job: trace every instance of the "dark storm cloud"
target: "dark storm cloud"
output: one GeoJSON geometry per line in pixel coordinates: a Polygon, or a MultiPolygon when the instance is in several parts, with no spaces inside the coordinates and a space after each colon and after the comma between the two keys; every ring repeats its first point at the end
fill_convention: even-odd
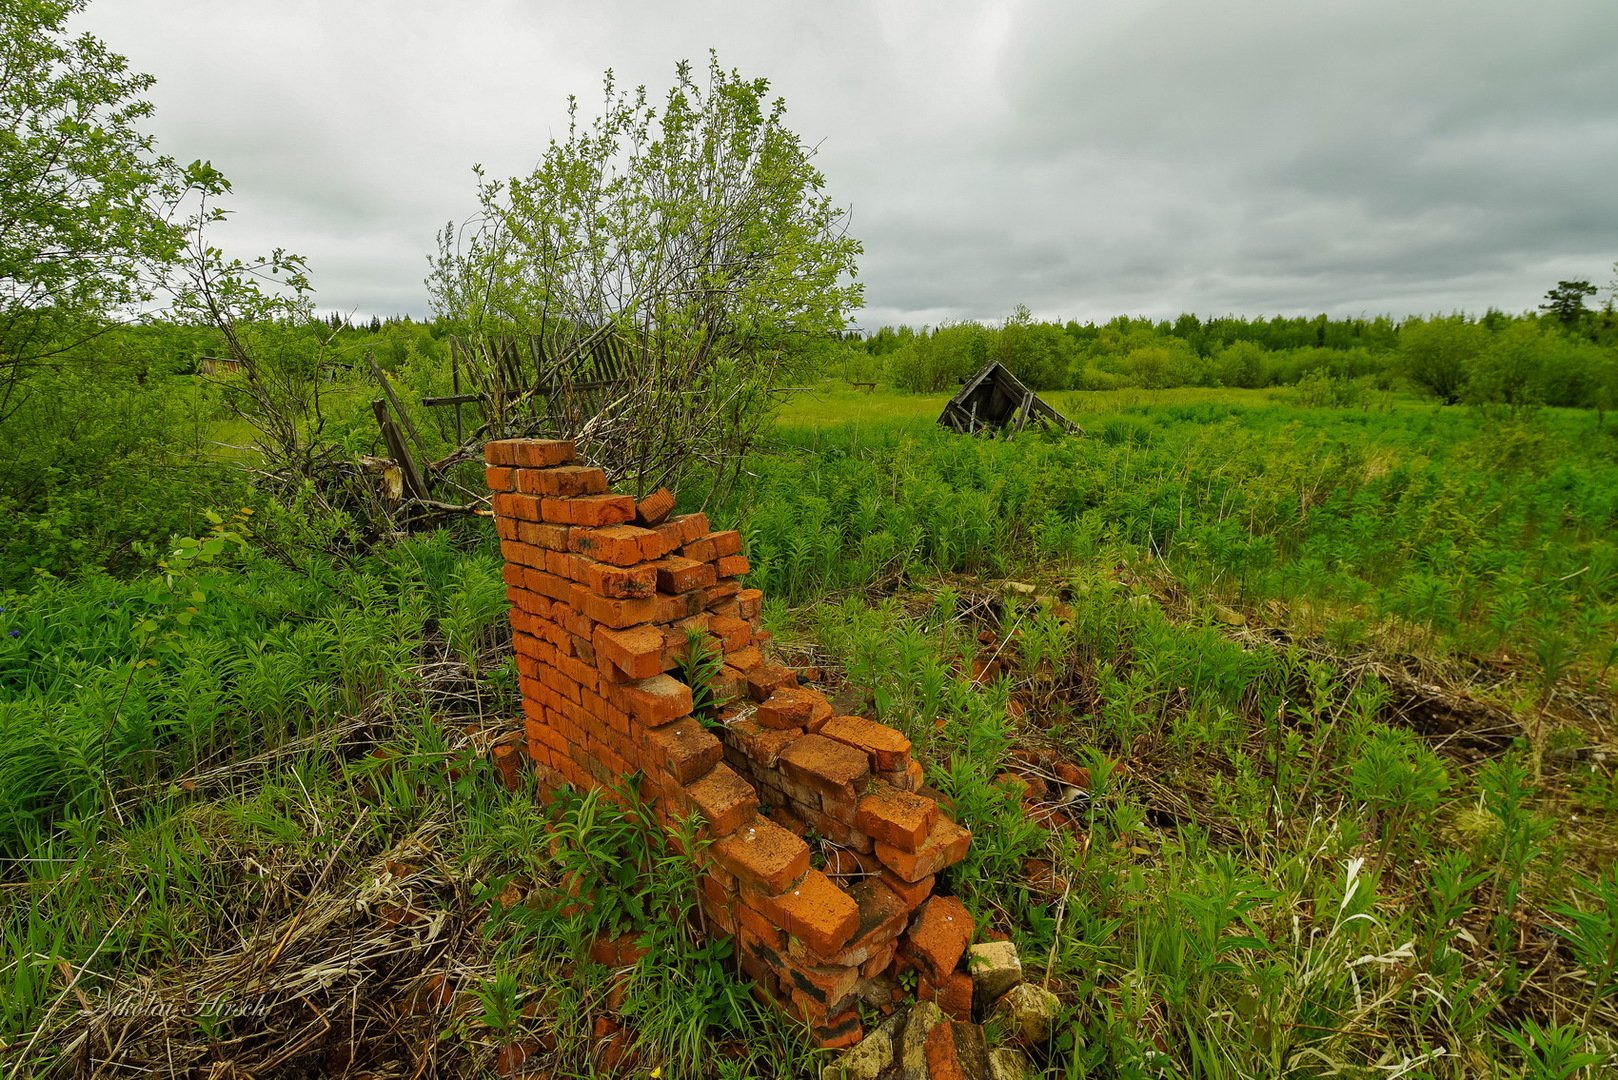
{"type": "Polygon", "coordinates": [[[587,115],[598,101],[602,69],[660,94],[680,57],[702,64],[711,45],[726,65],[766,76],[789,103],[789,123],[820,150],[818,162],[865,245],[866,325],[1001,317],[1020,301],[1044,317],[1106,318],[1117,313],[1392,313],[1530,306],[1560,277],[1606,278],[1618,251],[1618,62],[1618,7],[1605,0],[1521,4],[1225,2],[766,4],[468,2],[291,0],[256,6],[187,0],[97,0],[81,22],[158,79],[156,133],[175,156],[211,158],[237,184],[229,243],[245,252],[283,246],[311,256],[323,306],[362,314],[426,311],[422,279],[436,229],[474,208],[473,162],[499,177],[526,171],[566,121],[565,95],[575,93],[587,115]]]}

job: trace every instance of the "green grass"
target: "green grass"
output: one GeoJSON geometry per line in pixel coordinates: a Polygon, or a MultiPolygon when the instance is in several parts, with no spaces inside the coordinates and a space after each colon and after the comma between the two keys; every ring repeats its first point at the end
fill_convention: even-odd
{"type": "MultiPolygon", "coordinates": [[[[975,844],[947,881],[988,928],[1015,937],[1031,977],[1059,991],[1065,1010],[1055,1044],[1035,1054],[1045,1076],[1593,1077],[1613,1065],[1618,947],[1618,778],[1602,751],[1614,698],[1618,545],[1618,442],[1588,415],[1545,410],[1513,422],[1390,396],[1357,410],[1307,408],[1292,391],[1133,390],[1052,395],[1086,438],[964,439],[933,424],[945,398],[827,387],[796,397],[715,523],[741,527],[777,638],[910,737],[975,844]],[[1486,711],[1436,726],[1441,705],[1469,702],[1486,711]]],[[[503,790],[483,750],[518,725],[498,557],[480,525],[358,553],[340,543],[341,525],[267,508],[256,536],[241,515],[161,552],[165,564],[132,578],[43,579],[0,599],[0,1063],[26,1073],[105,1052],[89,1020],[122,1003],[165,1005],[138,1015],[121,1052],[125,1067],[259,1067],[307,1036],[291,1068],[478,1073],[521,1051],[560,1075],[603,1075],[612,1053],[633,1076],[796,1076],[817,1070],[797,1031],[755,1007],[726,950],[693,930],[691,864],[640,816],[596,795],[537,807],[533,792],[503,790]],[[589,958],[595,938],[623,934],[651,951],[610,969],[589,958]]]]}

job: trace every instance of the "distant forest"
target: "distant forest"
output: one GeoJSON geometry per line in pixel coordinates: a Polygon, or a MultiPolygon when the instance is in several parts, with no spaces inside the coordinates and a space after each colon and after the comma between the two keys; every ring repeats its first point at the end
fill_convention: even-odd
{"type": "Polygon", "coordinates": [[[1446,402],[1526,408],[1542,405],[1606,410],[1618,404],[1618,314],[1611,299],[1594,311],[1584,304],[1597,290],[1586,281],[1564,281],[1549,291],[1539,311],[1513,315],[1491,309],[1479,318],[1460,314],[1395,321],[1389,318],[1272,317],[1268,318],[1180,316],[1170,322],[1120,316],[1102,324],[1039,322],[1022,306],[997,326],[962,321],[933,328],[883,327],[862,338],[866,359],[851,363],[850,371],[916,392],[936,392],[955,386],[989,360],[998,360],[1034,389],[1100,389],[1217,386],[1254,388],[1297,384],[1323,404],[1348,404],[1372,390],[1413,389],[1446,402]]]}

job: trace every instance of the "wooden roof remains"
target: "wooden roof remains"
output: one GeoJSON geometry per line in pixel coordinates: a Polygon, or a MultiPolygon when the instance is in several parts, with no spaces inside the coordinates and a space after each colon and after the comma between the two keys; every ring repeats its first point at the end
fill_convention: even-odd
{"type": "Polygon", "coordinates": [[[938,423],[959,433],[974,434],[985,431],[1011,433],[1023,430],[1030,422],[1076,434],[1083,434],[1082,429],[1059,413],[1034,392],[1026,387],[1004,366],[997,361],[991,362],[970,379],[945,407],[938,423]]]}

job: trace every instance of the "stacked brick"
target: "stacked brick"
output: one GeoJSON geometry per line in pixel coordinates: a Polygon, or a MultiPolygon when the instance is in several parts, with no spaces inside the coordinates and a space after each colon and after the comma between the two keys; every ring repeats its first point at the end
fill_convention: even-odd
{"type": "Polygon", "coordinates": [[[860,1003],[886,1012],[898,998],[898,975],[914,970],[919,993],[964,1020],[971,1010],[971,981],[958,967],[973,929],[964,907],[951,897],[933,897],[937,873],[964,857],[970,838],[922,789],[922,770],[903,734],[863,717],[838,715],[823,695],[799,685],[793,672],[765,658],[768,635],[758,628],[762,593],[739,582],[749,569],[739,533],[712,530],[703,514],[671,515],[675,500],[664,490],[640,501],[610,491],[603,471],[577,463],[570,442],[508,439],[487,444],[488,480],[504,558],[528,752],[545,784],[614,785],[633,772],[643,775],[641,790],[666,822],[701,815],[707,840],[701,904],[709,924],[736,939],[740,961],[760,994],[810,1025],[822,1045],[849,1045],[861,1038],[860,1003]],[[723,704],[711,718],[693,717],[693,690],[676,676],[694,633],[723,659],[711,690],[723,704]],[[826,842],[817,853],[804,838],[811,833],[826,842]]]}

